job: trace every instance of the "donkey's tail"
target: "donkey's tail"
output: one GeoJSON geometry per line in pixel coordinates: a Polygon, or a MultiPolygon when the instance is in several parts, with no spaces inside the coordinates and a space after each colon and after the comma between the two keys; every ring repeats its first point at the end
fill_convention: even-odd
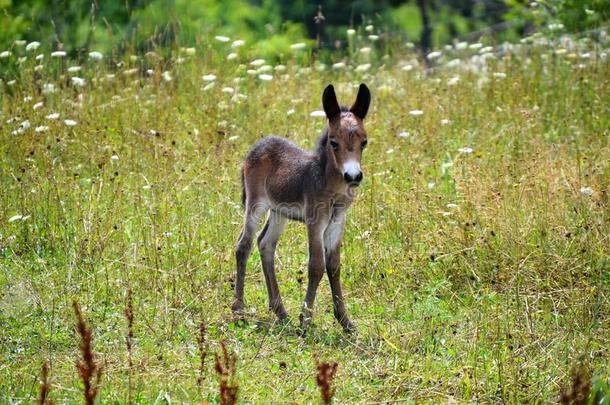
{"type": "Polygon", "coordinates": [[[245,207],[246,199],[246,192],[245,187],[244,172],[242,167],[241,174],[241,185],[242,189],[241,198],[242,206],[245,207]]]}

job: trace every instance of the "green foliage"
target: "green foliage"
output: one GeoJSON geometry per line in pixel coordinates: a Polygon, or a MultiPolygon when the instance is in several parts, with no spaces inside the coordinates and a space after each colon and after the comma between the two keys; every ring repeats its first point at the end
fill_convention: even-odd
{"type": "Polygon", "coordinates": [[[578,33],[607,26],[610,15],[610,0],[544,0],[533,2],[518,0],[508,0],[507,3],[510,9],[506,16],[507,19],[515,18],[526,21],[539,27],[550,25],[555,31],[557,24],[561,23],[567,32],[574,32],[578,33]]]}

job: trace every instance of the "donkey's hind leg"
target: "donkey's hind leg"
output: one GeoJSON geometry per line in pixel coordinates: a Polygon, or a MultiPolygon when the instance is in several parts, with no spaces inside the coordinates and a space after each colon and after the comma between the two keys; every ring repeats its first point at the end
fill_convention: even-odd
{"type": "Polygon", "coordinates": [[[238,313],[243,312],[243,302],[245,275],[247,261],[251,251],[252,242],[258,226],[261,216],[267,211],[268,207],[251,201],[247,201],[246,205],[244,225],[240,234],[236,249],[236,262],[237,266],[235,289],[235,300],[232,306],[233,312],[238,313]]]}
{"type": "Polygon", "coordinates": [[[280,320],[286,319],[287,315],[281,298],[275,272],[274,263],[275,252],[279,238],[284,230],[287,220],[278,213],[271,211],[269,218],[263,230],[258,238],[258,245],[261,256],[262,265],[269,297],[269,308],[277,315],[280,320]]]}

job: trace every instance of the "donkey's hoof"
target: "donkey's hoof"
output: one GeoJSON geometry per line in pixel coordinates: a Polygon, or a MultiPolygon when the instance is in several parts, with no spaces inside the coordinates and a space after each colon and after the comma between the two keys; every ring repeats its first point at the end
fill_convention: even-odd
{"type": "Polygon", "coordinates": [[[342,324],[343,329],[346,334],[351,334],[349,335],[355,334],[357,333],[357,329],[355,325],[351,322],[349,321],[342,324]]]}
{"type": "Polygon", "coordinates": [[[284,324],[289,322],[290,320],[290,319],[287,312],[285,311],[281,312],[276,314],[279,321],[284,324]]]}
{"type": "Polygon", "coordinates": [[[244,311],[244,305],[242,301],[238,299],[236,299],[233,303],[231,307],[232,310],[235,316],[236,315],[242,316],[244,311]]]}

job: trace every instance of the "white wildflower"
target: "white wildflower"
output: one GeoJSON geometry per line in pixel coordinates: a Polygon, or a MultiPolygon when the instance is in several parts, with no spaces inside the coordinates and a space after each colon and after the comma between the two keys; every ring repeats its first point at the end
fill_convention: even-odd
{"type": "Polygon", "coordinates": [[[448,119],[442,119],[441,121],[441,125],[446,126],[444,125],[448,125],[452,122],[448,119]]]}
{"type": "Polygon", "coordinates": [[[367,63],[368,64],[362,64],[357,66],[355,70],[357,72],[364,72],[368,71],[371,67],[371,64],[367,63]]]}
{"type": "Polygon", "coordinates": [[[470,147],[462,147],[458,148],[458,150],[459,153],[467,154],[471,154],[473,151],[474,150],[470,147]]]}
{"type": "Polygon", "coordinates": [[[399,139],[400,138],[408,138],[410,135],[411,134],[407,131],[403,131],[398,134],[399,139]]]}
{"type": "Polygon", "coordinates": [[[211,82],[216,80],[216,75],[212,74],[207,74],[201,77],[205,81],[211,82]]]}
{"type": "Polygon", "coordinates": [[[225,36],[218,35],[214,37],[217,41],[225,43],[230,41],[230,38],[225,36]]]}
{"type": "Polygon", "coordinates": [[[155,72],[154,71],[153,69],[148,69],[147,68],[146,73],[149,76],[153,76],[155,72]]]}
{"type": "Polygon", "coordinates": [[[279,64],[274,67],[275,72],[276,71],[279,72],[283,72],[287,70],[286,66],[282,64],[279,64]]]}
{"type": "Polygon", "coordinates": [[[78,72],[82,70],[81,66],[71,66],[66,70],[70,73],[73,73],[78,72]]]}
{"type": "Polygon", "coordinates": [[[450,87],[451,86],[457,85],[460,79],[459,76],[455,76],[453,77],[447,81],[447,83],[450,87]]]}
{"type": "Polygon", "coordinates": [[[12,52],[8,51],[2,51],[4,52],[0,52],[0,59],[8,58],[8,57],[12,55],[12,52]]]}
{"type": "Polygon", "coordinates": [[[127,76],[131,76],[137,74],[138,72],[138,68],[131,68],[133,69],[128,69],[124,71],[123,70],[123,75],[127,76]]]}
{"type": "Polygon", "coordinates": [[[372,41],[377,41],[379,38],[379,36],[377,35],[368,35],[368,38],[372,41]]]}
{"type": "Polygon", "coordinates": [[[86,82],[85,79],[78,77],[72,77],[71,80],[73,85],[80,87],[81,87],[85,86],[86,82]]]}
{"type": "Polygon", "coordinates": [[[470,44],[469,47],[470,49],[475,50],[481,49],[483,46],[483,44],[479,43],[473,43],[475,44],[470,44]]]}
{"type": "Polygon", "coordinates": [[[111,156],[111,160],[116,161],[118,161],[120,159],[118,155],[115,154],[111,156]]]}
{"type": "Polygon", "coordinates": [[[368,32],[372,32],[374,30],[374,26],[372,25],[367,25],[365,28],[366,31],[368,32]]]}
{"type": "Polygon", "coordinates": [[[343,62],[336,62],[338,63],[334,63],[332,66],[333,69],[341,69],[345,67],[347,65],[343,62]]]}
{"type": "Polygon", "coordinates": [[[15,46],[20,47],[25,46],[27,42],[28,41],[22,40],[15,40],[14,43],[15,46]]]}
{"type": "Polygon", "coordinates": [[[592,188],[590,187],[581,187],[580,189],[580,193],[585,196],[592,196],[594,192],[592,188]]]}
{"type": "Polygon", "coordinates": [[[234,88],[230,87],[223,87],[221,90],[222,92],[230,94],[234,93],[234,88]]]}
{"type": "Polygon", "coordinates": [[[65,125],[69,127],[72,127],[76,125],[78,123],[74,120],[70,119],[65,119],[67,120],[64,120],[65,125]]]}
{"type": "Polygon", "coordinates": [[[262,80],[265,81],[269,81],[273,80],[273,76],[268,74],[261,74],[257,77],[262,80]]]}
{"type": "Polygon", "coordinates": [[[57,120],[59,118],[60,114],[58,113],[50,113],[52,114],[48,114],[45,118],[49,120],[57,120]]]}
{"type": "Polygon", "coordinates": [[[452,68],[459,66],[461,64],[461,60],[459,59],[452,59],[451,61],[447,62],[447,67],[452,68]]]}
{"type": "Polygon", "coordinates": [[[9,218],[8,221],[10,223],[20,220],[23,218],[23,215],[18,214],[9,218]]]}
{"type": "Polygon", "coordinates": [[[193,47],[189,47],[185,49],[185,53],[190,56],[192,56],[196,54],[196,48],[193,47]]]}
{"type": "Polygon", "coordinates": [[[37,41],[33,41],[26,45],[26,51],[33,51],[39,48],[40,44],[41,43],[37,41]]]}
{"type": "Polygon", "coordinates": [[[27,129],[31,127],[31,125],[30,121],[26,119],[26,120],[19,124],[19,128],[23,130],[27,129]]]}
{"type": "Polygon", "coordinates": [[[35,132],[38,133],[40,133],[45,132],[49,130],[49,127],[47,126],[38,126],[35,128],[35,132]]]}
{"type": "Polygon", "coordinates": [[[359,52],[363,54],[370,54],[371,52],[371,48],[369,47],[364,47],[360,49],[359,52]]]}
{"type": "Polygon", "coordinates": [[[442,53],[439,51],[435,51],[428,53],[427,58],[428,60],[432,60],[437,59],[441,56],[442,56],[442,53]]]}
{"type": "Polygon", "coordinates": [[[42,61],[44,58],[44,54],[40,54],[38,55],[34,58],[38,61],[42,61]]]}
{"type": "Polygon", "coordinates": [[[447,206],[445,207],[452,209],[458,208],[458,205],[454,203],[449,203],[445,205],[447,206]]]}
{"type": "Polygon", "coordinates": [[[290,48],[293,50],[301,50],[306,48],[306,44],[302,42],[298,42],[300,43],[295,43],[290,45],[290,48]]]}
{"type": "Polygon", "coordinates": [[[506,73],[500,72],[494,72],[493,75],[496,78],[502,79],[507,77],[506,73]]]}
{"type": "Polygon", "coordinates": [[[64,51],[55,51],[51,53],[51,57],[58,58],[62,58],[66,56],[66,52],[64,51]]]}
{"type": "Polygon", "coordinates": [[[350,37],[355,35],[356,33],[357,32],[353,29],[348,29],[347,32],[347,36],[350,37]]]}
{"type": "Polygon", "coordinates": [[[265,64],[265,60],[263,59],[256,59],[251,62],[250,63],[251,66],[257,67],[261,66],[265,64]]]}
{"type": "Polygon", "coordinates": [[[405,71],[411,71],[413,69],[413,65],[409,64],[405,64],[407,65],[404,65],[401,69],[405,71]]]}
{"type": "Polygon", "coordinates": [[[36,110],[42,108],[44,104],[43,102],[37,102],[39,103],[35,103],[32,108],[34,109],[32,110],[36,110]]]}
{"type": "Polygon", "coordinates": [[[295,109],[293,108],[292,108],[287,111],[287,115],[289,116],[295,113],[295,109]]]}
{"type": "Polygon", "coordinates": [[[326,113],[325,112],[320,110],[317,110],[310,113],[311,118],[312,117],[326,117],[326,113]]]}
{"type": "Polygon", "coordinates": [[[165,82],[169,82],[173,79],[170,72],[169,71],[165,71],[162,73],[162,77],[165,82]]]}
{"type": "Polygon", "coordinates": [[[203,87],[203,91],[207,91],[211,89],[215,86],[215,82],[211,82],[209,83],[205,86],[203,87]]]}
{"type": "Polygon", "coordinates": [[[90,59],[94,60],[95,61],[99,61],[103,59],[103,57],[104,57],[102,53],[98,51],[90,51],[88,55],[90,59]]]}
{"type": "Polygon", "coordinates": [[[235,135],[230,137],[226,140],[233,142],[239,139],[239,136],[237,135],[235,135]]]}
{"type": "Polygon", "coordinates": [[[233,60],[237,59],[238,55],[238,54],[233,52],[233,53],[228,54],[227,56],[227,60],[233,60]]]}
{"type": "Polygon", "coordinates": [[[409,115],[414,116],[421,116],[425,113],[421,110],[411,110],[410,112],[409,110],[409,115]]]}
{"type": "Polygon", "coordinates": [[[258,73],[263,73],[268,72],[273,70],[273,67],[269,65],[264,65],[260,67],[257,70],[258,73]]]}
{"type": "Polygon", "coordinates": [[[395,150],[393,148],[389,148],[391,149],[386,150],[386,154],[390,154],[394,153],[395,150]]]}
{"type": "Polygon", "coordinates": [[[467,48],[468,46],[468,42],[464,42],[459,42],[455,45],[455,49],[458,50],[462,50],[467,48]]]}
{"type": "Polygon", "coordinates": [[[434,182],[430,182],[427,184],[427,188],[430,190],[434,189],[434,188],[436,184],[434,182]]]}
{"type": "Polygon", "coordinates": [[[34,67],[34,71],[39,72],[43,70],[44,66],[42,65],[37,65],[34,67]]]}
{"type": "Polygon", "coordinates": [[[243,40],[235,40],[231,45],[232,48],[238,48],[244,45],[245,43],[245,41],[243,40]]]}

